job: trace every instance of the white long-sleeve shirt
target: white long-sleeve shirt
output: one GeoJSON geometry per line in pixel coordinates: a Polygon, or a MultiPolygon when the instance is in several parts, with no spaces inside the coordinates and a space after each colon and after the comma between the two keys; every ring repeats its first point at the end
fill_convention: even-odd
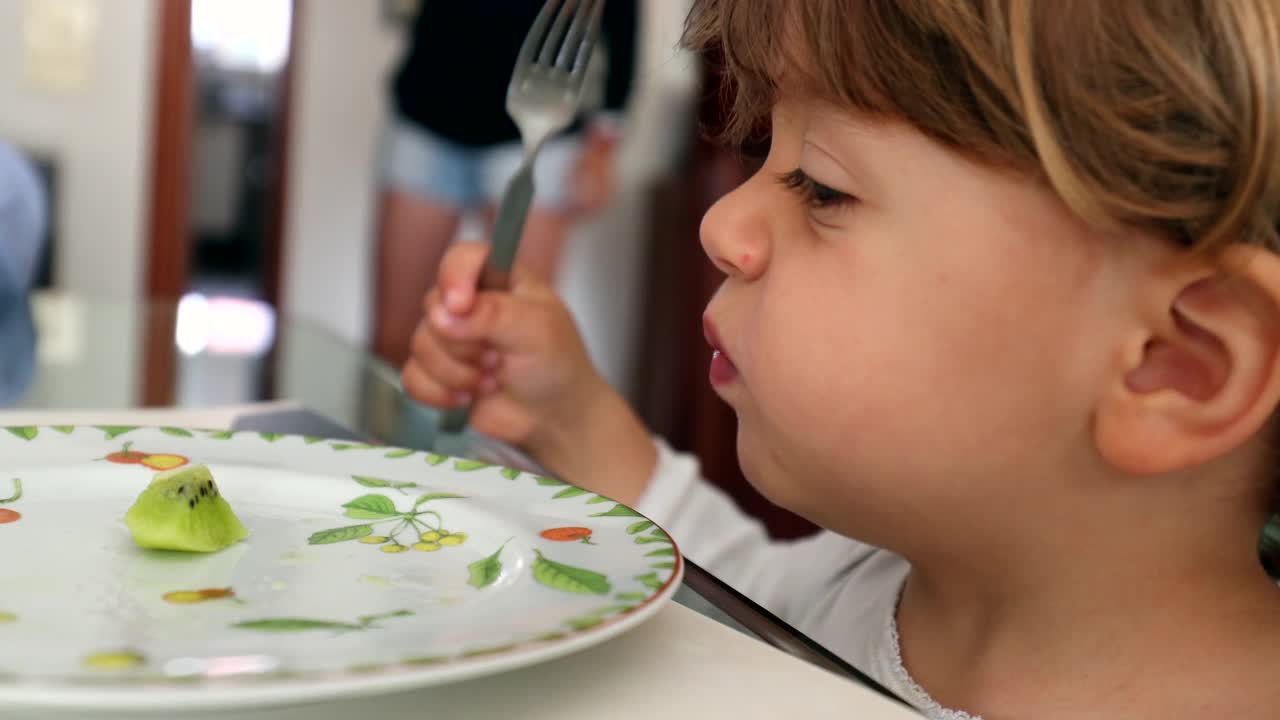
{"type": "Polygon", "coordinates": [[[730,498],[702,478],[696,458],[675,452],[659,439],[657,468],[636,509],[665,527],[687,557],[818,642],[925,713],[931,720],[981,720],[966,713],[942,708],[910,677],[902,663],[895,617],[898,598],[910,568],[902,556],[826,531],[795,541],[773,541],[759,522],[743,513],[730,498]]]}

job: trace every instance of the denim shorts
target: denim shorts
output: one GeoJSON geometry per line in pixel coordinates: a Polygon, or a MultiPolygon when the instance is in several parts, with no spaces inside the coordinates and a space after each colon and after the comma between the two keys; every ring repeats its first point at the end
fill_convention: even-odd
{"type": "MultiPolygon", "coordinates": [[[[517,171],[523,156],[523,146],[517,142],[475,147],[455,143],[440,137],[398,116],[394,116],[386,129],[382,145],[382,184],[425,198],[467,209],[497,204],[510,177],[517,171]]],[[[534,164],[535,206],[552,209],[564,209],[572,198],[573,172],[581,146],[580,138],[572,136],[550,138],[542,147],[534,164]]]]}

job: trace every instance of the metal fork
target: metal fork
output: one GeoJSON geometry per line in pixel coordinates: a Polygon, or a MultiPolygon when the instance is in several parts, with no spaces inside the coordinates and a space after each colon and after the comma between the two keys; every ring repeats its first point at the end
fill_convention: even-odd
{"type": "MultiPolygon", "coordinates": [[[[522,44],[507,92],[506,109],[519,130],[524,148],[522,163],[506,187],[496,216],[488,259],[479,283],[481,289],[508,290],[511,270],[534,191],[533,167],[536,156],[547,139],[570,125],[579,111],[588,66],[599,35],[604,0],[546,0],[522,44]]],[[[471,407],[450,409],[441,415],[440,430],[456,434],[467,425],[471,407]]]]}

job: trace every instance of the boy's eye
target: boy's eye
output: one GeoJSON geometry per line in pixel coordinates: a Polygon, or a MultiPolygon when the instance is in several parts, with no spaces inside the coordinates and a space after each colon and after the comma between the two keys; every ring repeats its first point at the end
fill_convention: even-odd
{"type": "Polygon", "coordinates": [[[796,168],[790,172],[780,175],[778,179],[783,186],[797,194],[812,208],[819,208],[838,207],[855,202],[856,198],[850,195],[833,189],[815,181],[800,168],[796,168]]]}

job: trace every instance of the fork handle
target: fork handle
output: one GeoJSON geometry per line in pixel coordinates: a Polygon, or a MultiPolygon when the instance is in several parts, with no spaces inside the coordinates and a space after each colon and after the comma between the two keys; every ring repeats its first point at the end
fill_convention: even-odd
{"type": "MultiPolygon", "coordinates": [[[[491,250],[479,281],[479,287],[483,290],[506,290],[510,288],[510,276],[534,191],[534,186],[532,170],[535,153],[527,153],[520,167],[508,183],[496,217],[491,244],[491,250]]],[[[465,406],[444,411],[440,419],[440,430],[449,433],[460,433],[468,423],[471,407],[465,406]]]]}
{"type": "Polygon", "coordinates": [[[533,169],[534,153],[529,153],[508,183],[497,211],[491,242],[491,250],[479,284],[482,290],[505,290],[510,288],[510,275],[517,253],[534,192],[533,169]]]}

